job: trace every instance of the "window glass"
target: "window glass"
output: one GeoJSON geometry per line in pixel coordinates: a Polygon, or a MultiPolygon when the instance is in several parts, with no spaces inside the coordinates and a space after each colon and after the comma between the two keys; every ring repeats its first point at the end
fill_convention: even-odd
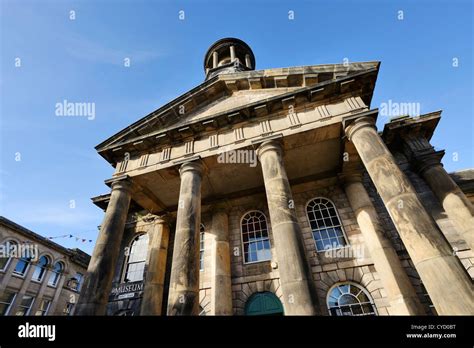
{"type": "Polygon", "coordinates": [[[340,284],[330,289],[327,300],[327,304],[330,314],[336,316],[359,316],[376,315],[375,307],[371,298],[367,291],[360,286],[353,283],[343,283],[345,284],[340,284]]]}
{"type": "Polygon", "coordinates": [[[56,262],[53,267],[51,275],[48,282],[48,285],[56,287],[58,283],[62,272],[63,272],[64,268],[63,264],[60,262],[56,262]]]}
{"type": "Polygon", "coordinates": [[[125,282],[129,282],[142,281],[144,277],[144,272],[145,266],[148,247],[148,234],[141,234],[134,239],[131,244],[128,250],[128,255],[126,255],[123,280],[125,282]]]}
{"type": "Polygon", "coordinates": [[[338,248],[345,246],[347,242],[343,232],[343,229],[336,210],[332,202],[324,198],[315,198],[307,204],[307,214],[315,243],[317,251],[321,251],[338,248]]]}
{"type": "Polygon", "coordinates": [[[49,262],[47,257],[46,256],[42,256],[35,267],[35,269],[32,276],[32,280],[40,282],[43,278],[45,273],[46,273],[47,267],[49,262]]]}
{"type": "Polygon", "coordinates": [[[248,212],[243,218],[241,226],[244,257],[244,262],[247,263],[263,261],[271,259],[271,247],[268,232],[267,224],[265,215],[258,211],[248,212]]]}
{"type": "Polygon", "coordinates": [[[205,227],[202,223],[200,226],[200,269],[201,271],[204,270],[204,252],[205,248],[204,244],[205,232],[205,227]]]}
{"type": "Polygon", "coordinates": [[[16,293],[8,290],[7,290],[0,294],[0,315],[3,316],[8,315],[11,308],[11,306],[16,296],[16,293]]]}
{"type": "Polygon", "coordinates": [[[51,301],[46,299],[43,299],[40,304],[35,314],[37,316],[46,316],[48,312],[49,308],[51,304],[51,301]]]}
{"type": "Polygon", "coordinates": [[[24,257],[19,259],[14,270],[14,273],[21,275],[25,275],[27,269],[31,261],[31,257],[24,257]]]}
{"type": "Polygon", "coordinates": [[[4,243],[2,243],[1,248],[4,252],[4,254],[0,256],[0,271],[4,271],[8,265],[10,260],[11,260],[10,254],[12,249],[17,245],[17,243],[13,241],[8,241],[4,243]]]}
{"type": "Polygon", "coordinates": [[[29,315],[30,310],[34,300],[34,297],[29,295],[24,295],[16,311],[15,315],[18,316],[24,316],[29,315]]]}

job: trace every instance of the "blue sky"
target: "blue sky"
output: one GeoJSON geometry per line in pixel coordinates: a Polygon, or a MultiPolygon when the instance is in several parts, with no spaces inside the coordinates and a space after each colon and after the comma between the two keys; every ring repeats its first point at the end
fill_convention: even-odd
{"type": "MultiPolygon", "coordinates": [[[[204,78],[202,63],[205,52],[214,41],[227,36],[237,37],[248,43],[256,55],[257,69],[333,63],[378,60],[382,63],[372,104],[374,108],[387,101],[420,103],[422,113],[443,109],[443,117],[432,141],[436,148],[446,150],[444,164],[448,171],[474,167],[473,150],[473,10],[471,1],[222,1],[158,1],[130,0],[62,1],[0,0],[1,43],[0,114],[0,214],[44,236],[71,234],[95,241],[104,212],[91,203],[90,197],[109,192],[103,181],[112,176],[113,168],[95,152],[94,146],[160,106],[202,82],[204,78]],[[95,119],[89,120],[85,117],[59,117],[55,115],[55,104],[63,101],[95,103],[95,119]],[[130,58],[130,67],[123,66],[126,58],[130,58]],[[295,19],[289,20],[289,11],[293,11],[295,19]],[[180,11],[184,11],[184,20],[179,20],[180,11]],[[75,20],[70,19],[71,11],[75,11],[75,20]],[[452,67],[455,57],[459,66],[452,67]]],[[[72,238],[54,240],[68,247],[78,247],[91,254],[94,243],[83,243],[72,238]]],[[[379,130],[389,118],[380,117],[378,123],[379,130]]]]}

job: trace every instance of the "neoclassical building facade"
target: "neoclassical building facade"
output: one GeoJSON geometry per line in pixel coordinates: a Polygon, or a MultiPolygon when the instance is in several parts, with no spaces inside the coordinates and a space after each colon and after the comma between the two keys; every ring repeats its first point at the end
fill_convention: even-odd
{"type": "Polygon", "coordinates": [[[249,46],[240,40],[227,37],[209,47],[204,59],[205,79],[203,83],[134,123],[97,146],[97,150],[116,170],[106,183],[111,189],[110,194],[93,197],[93,202],[106,212],[88,270],[77,310],[78,315],[375,315],[474,314],[472,280],[474,273],[473,172],[469,170],[452,174],[446,172],[441,162],[444,153],[429,143],[442,114],[438,111],[417,117],[398,117],[389,121],[380,133],[375,127],[379,110],[370,107],[380,62],[336,64],[255,70],[255,58],[249,46]]]}
{"type": "Polygon", "coordinates": [[[68,249],[0,215],[0,316],[30,316],[73,315],[75,311],[83,281],[91,257],[80,249],[68,249]]]}

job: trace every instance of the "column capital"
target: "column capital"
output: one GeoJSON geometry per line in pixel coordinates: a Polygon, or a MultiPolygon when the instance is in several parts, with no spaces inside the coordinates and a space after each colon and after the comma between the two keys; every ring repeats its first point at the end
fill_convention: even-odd
{"type": "Polygon", "coordinates": [[[204,168],[204,167],[201,161],[199,160],[195,160],[197,161],[192,161],[186,162],[181,165],[179,169],[179,172],[181,176],[186,172],[191,171],[195,172],[199,175],[201,176],[203,172],[204,168]]]}
{"type": "Polygon", "coordinates": [[[282,142],[277,140],[273,139],[264,142],[257,148],[256,153],[259,159],[260,159],[262,155],[266,152],[270,150],[277,152],[281,155],[282,155],[283,151],[282,142]]]}
{"type": "Polygon", "coordinates": [[[366,116],[362,116],[353,120],[349,123],[350,124],[344,125],[344,130],[350,142],[352,138],[354,134],[354,133],[363,128],[369,127],[375,129],[376,129],[375,123],[376,121],[374,118],[366,116]]]}
{"type": "Polygon", "coordinates": [[[121,175],[123,176],[116,177],[110,178],[112,179],[105,180],[105,184],[110,187],[111,187],[112,190],[121,190],[129,192],[131,192],[133,187],[133,183],[128,175],[121,175]]]}
{"type": "Polygon", "coordinates": [[[412,162],[414,168],[418,173],[423,174],[427,170],[435,166],[439,166],[443,167],[441,160],[446,151],[442,150],[440,151],[434,151],[430,153],[419,155],[413,157],[412,162]]]}
{"type": "Polygon", "coordinates": [[[338,174],[338,176],[337,176],[340,182],[342,182],[343,185],[347,185],[353,183],[362,183],[362,177],[363,177],[362,173],[358,172],[345,172],[338,174]]]}

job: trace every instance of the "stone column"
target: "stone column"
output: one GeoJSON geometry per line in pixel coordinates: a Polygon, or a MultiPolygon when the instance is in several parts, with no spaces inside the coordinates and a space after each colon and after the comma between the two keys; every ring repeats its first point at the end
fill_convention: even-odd
{"type": "Polygon", "coordinates": [[[374,262],[375,267],[380,277],[382,283],[387,293],[390,304],[389,312],[393,315],[423,315],[424,311],[395,250],[388,239],[384,235],[378,216],[370,198],[361,180],[361,174],[343,174],[345,192],[356,218],[367,247],[374,262]]]}
{"type": "Polygon", "coordinates": [[[171,270],[167,312],[168,315],[199,315],[199,236],[201,212],[201,190],[202,164],[199,162],[187,162],[182,165],[180,169],[181,182],[177,214],[176,229],[171,270]]]}
{"type": "Polygon", "coordinates": [[[164,281],[166,268],[166,262],[169,238],[169,227],[167,219],[164,217],[159,217],[153,221],[154,225],[152,229],[149,233],[149,242],[146,266],[145,284],[141,307],[141,315],[161,315],[164,285],[164,281]]]}
{"type": "Polygon", "coordinates": [[[120,247],[123,235],[131,198],[132,184],[127,180],[113,181],[110,199],[100,231],[88,268],[86,277],[78,303],[76,311],[76,315],[106,315],[106,307],[111,289],[113,277],[120,251],[120,247]]]}
{"type": "MultiPolygon", "coordinates": [[[[63,311],[66,304],[67,303],[58,304],[58,301],[63,290],[64,283],[68,275],[69,274],[63,273],[60,277],[59,281],[56,287],[51,305],[49,311],[50,315],[64,315],[63,311]],[[56,309],[58,305],[62,305],[64,307],[60,307],[59,312],[58,310],[58,313],[56,309]]],[[[74,301],[71,303],[76,303],[76,298],[75,294],[71,294],[68,301],[69,302],[74,301]]]]}
{"type": "Polygon", "coordinates": [[[282,290],[284,298],[285,315],[315,315],[315,310],[307,276],[308,272],[308,266],[305,259],[304,249],[301,239],[301,230],[297,220],[295,209],[290,207],[293,203],[291,189],[283,163],[281,145],[276,141],[266,141],[256,150],[261,163],[265,187],[278,265],[282,290]]]}
{"type": "Polygon", "coordinates": [[[414,161],[418,162],[416,166],[419,170],[420,174],[428,184],[442,205],[449,218],[453,223],[460,235],[471,249],[474,250],[474,209],[471,203],[467,198],[462,191],[445,170],[440,162],[439,156],[435,152],[431,154],[417,157],[414,161]]]}
{"type": "MultiPolygon", "coordinates": [[[[52,269],[51,265],[49,262],[48,264],[42,279],[40,288],[36,296],[36,299],[33,304],[31,312],[31,315],[34,315],[38,308],[40,304],[40,303],[43,299],[44,294],[50,277],[52,273],[51,269],[52,269]]],[[[52,302],[48,311],[47,315],[51,315],[52,311],[50,313],[52,302]]]]}
{"type": "Polygon", "coordinates": [[[7,267],[0,283],[0,293],[3,293],[8,285],[10,284],[10,281],[13,275],[13,271],[15,268],[18,261],[19,263],[19,259],[15,258],[11,258],[7,267]]]}
{"type": "Polygon", "coordinates": [[[235,62],[234,61],[236,57],[235,52],[235,48],[234,46],[230,46],[230,56],[231,62],[235,62]]]}
{"type": "Polygon", "coordinates": [[[245,56],[245,61],[246,67],[250,69],[252,68],[251,63],[250,56],[251,55],[247,54],[245,56]]]}
{"type": "Polygon", "coordinates": [[[350,141],[354,144],[388,211],[438,313],[442,315],[472,315],[474,308],[472,297],[472,284],[465,271],[453,254],[451,248],[438,229],[435,223],[425,210],[416,194],[414,189],[409,181],[399,168],[393,157],[376,131],[374,119],[369,117],[360,117],[346,127],[345,131],[350,141]]]}
{"type": "MultiPolygon", "coordinates": [[[[23,278],[23,282],[20,289],[15,298],[11,306],[11,308],[9,312],[9,315],[15,315],[14,313],[17,311],[18,307],[27,291],[28,288],[31,282],[32,276],[36,267],[37,263],[39,259],[34,262],[32,260],[29,265],[23,278]]],[[[34,295],[35,299],[34,297],[32,307],[37,300],[38,302],[38,299],[36,295],[34,295]]],[[[31,309],[29,315],[31,315],[31,309]]],[[[20,261],[19,259],[18,262],[20,261]]]]}
{"type": "Polygon", "coordinates": [[[233,315],[232,301],[231,278],[230,250],[229,241],[229,233],[228,216],[225,210],[221,208],[217,208],[212,215],[212,222],[210,232],[212,236],[211,263],[211,286],[212,290],[211,303],[211,314],[216,315],[233,315]]]}
{"type": "Polygon", "coordinates": [[[216,68],[218,65],[218,54],[217,52],[213,52],[213,66],[211,67],[216,68]]]}

